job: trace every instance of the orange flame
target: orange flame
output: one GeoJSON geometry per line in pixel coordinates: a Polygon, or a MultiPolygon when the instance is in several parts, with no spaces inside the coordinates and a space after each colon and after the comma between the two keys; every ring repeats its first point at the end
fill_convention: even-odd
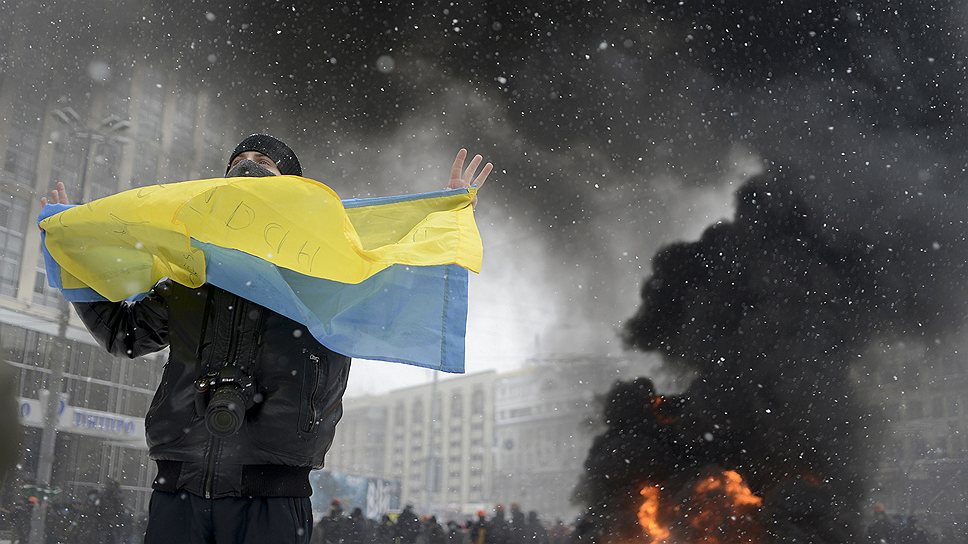
{"type": "Polygon", "coordinates": [[[762,498],[754,495],[745,483],[739,473],[732,470],[728,470],[723,472],[721,476],[710,476],[703,480],[695,487],[695,491],[699,493],[708,493],[712,491],[718,491],[722,490],[735,506],[759,506],[764,502],[762,498]]]}
{"type": "Polygon", "coordinates": [[[639,507],[638,516],[639,523],[648,540],[648,544],[661,544],[671,538],[675,530],[675,542],[715,544],[739,542],[760,542],[761,529],[750,515],[763,504],[763,499],[752,492],[737,471],[727,470],[720,473],[707,476],[697,483],[686,501],[674,504],[663,503],[659,486],[646,485],[639,491],[644,500],[639,507]],[[671,528],[663,519],[681,519],[682,523],[671,528]]]}
{"type": "Polygon", "coordinates": [[[664,397],[660,395],[655,395],[650,402],[650,407],[657,421],[664,425],[670,425],[677,422],[679,418],[668,414],[663,411],[661,407],[665,401],[664,397]]]}
{"type": "Polygon", "coordinates": [[[640,524],[650,539],[650,544],[659,544],[664,541],[670,536],[670,532],[668,528],[662,525],[658,518],[660,507],[660,489],[656,486],[646,486],[641,489],[640,494],[645,498],[638,511],[638,519],[640,524]]]}
{"type": "Polygon", "coordinates": [[[811,485],[815,487],[821,487],[823,482],[821,478],[813,474],[807,473],[801,475],[801,479],[811,485]]]}

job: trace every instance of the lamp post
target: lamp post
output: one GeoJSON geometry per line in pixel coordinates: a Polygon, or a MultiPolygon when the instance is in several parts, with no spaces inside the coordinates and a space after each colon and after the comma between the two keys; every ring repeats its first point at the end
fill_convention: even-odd
{"type": "MultiPolygon", "coordinates": [[[[62,296],[59,300],[59,313],[56,357],[50,361],[51,371],[48,387],[45,415],[40,447],[36,480],[36,486],[46,489],[50,488],[57,431],[65,371],[70,351],[70,344],[67,338],[67,330],[70,318],[70,306],[62,296]]],[[[66,126],[68,130],[85,142],[83,149],[79,180],[81,200],[87,200],[88,190],[86,181],[89,167],[89,158],[98,143],[110,142],[123,145],[128,142],[121,134],[130,128],[130,123],[112,114],[101,120],[95,128],[86,128],[76,111],[68,106],[51,111],[52,116],[66,126]]],[[[29,544],[43,544],[46,537],[45,530],[49,496],[45,494],[35,503],[32,514],[29,540],[29,544]]]]}
{"type": "Polygon", "coordinates": [[[57,108],[51,112],[52,116],[64,125],[68,130],[85,143],[81,160],[79,183],[81,191],[80,200],[85,202],[89,197],[88,185],[86,182],[89,168],[90,156],[96,149],[97,144],[104,143],[127,144],[131,140],[121,135],[131,127],[130,122],[112,114],[102,119],[95,128],[89,128],[85,126],[77,112],[71,107],[57,108]]]}
{"type": "Polygon", "coordinates": [[[437,395],[439,372],[434,369],[432,384],[431,382],[430,418],[427,442],[427,448],[425,488],[426,512],[434,515],[434,504],[435,493],[441,484],[441,472],[440,459],[434,445],[435,439],[439,434],[440,408],[437,395]]]}

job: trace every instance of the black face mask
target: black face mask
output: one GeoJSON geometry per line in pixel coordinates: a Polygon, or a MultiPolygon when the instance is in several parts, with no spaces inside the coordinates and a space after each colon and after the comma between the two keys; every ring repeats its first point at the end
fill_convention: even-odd
{"type": "Polygon", "coordinates": [[[228,178],[235,177],[262,177],[275,176],[276,174],[263,166],[251,160],[246,159],[239,162],[230,168],[224,177],[228,178]]]}

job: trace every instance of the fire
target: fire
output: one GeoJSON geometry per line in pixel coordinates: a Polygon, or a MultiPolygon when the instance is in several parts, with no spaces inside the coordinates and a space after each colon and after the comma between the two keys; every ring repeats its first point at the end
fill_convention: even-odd
{"type": "Polygon", "coordinates": [[[703,478],[695,484],[686,498],[674,501],[663,500],[660,487],[648,484],[639,491],[643,499],[638,511],[639,523],[648,540],[648,544],[663,544],[675,534],[674,541],[683,543],[726,544],[745,542],[759,542],[762,531],[753,516],[764,501],[752,492],[738,472],[727,470],[703,478]],[[676,520],[672,526],[662,520],[676,520]]]}
{"type": "Polygon", "coordinates": [[[807,473],[802,475],[801,474],[801,479],[811,485],[815,487],[821,487],[823,482],[821,478],[813,474],[807,473]]]}
{"type": "Polygon", "coordinates": [[[638,514],[639,523],[650,539],[650,544],[659,544],[670,536],[670,532],[668,528],[663,526],[658,518],[660,506],[660,489],[656,486],[647,486],[641,489],[640,494],[645,498],[639,509],[638,514]]]}
{"type": "Polygon", "coordinates": [[[703,480],[696,486],[695,491],[698,493],[707,493],[721,491],[728,497],[732,499],[732,504],[739,506],[761,506],[763,499],[753,494],[743,481],[742,477],[736,471],[728,470],[719,475],[712,475],[703,480]]]}
{"type": "Polygon", "coordinates": [[[656,420],[663,425],[670,425],[677,422],[679,418],[665,412],[661,407],[665,401],[665,397],[661,395],[654,396],[650,402],[650,406],[656,420]]]}

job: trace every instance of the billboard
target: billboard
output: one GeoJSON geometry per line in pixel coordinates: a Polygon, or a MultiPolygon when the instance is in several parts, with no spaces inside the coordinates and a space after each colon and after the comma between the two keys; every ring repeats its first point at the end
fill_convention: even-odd
{"type": "MultiPolygon", "coordinates": [[[[135,417],[72,406],[62,397],[59,401],[57,424],[57,431],[81,434],[97,437],[112,441],[122,446],[140,449],[147,449],[145,437],[144,418],[135,417]]],[[[18,397],[18,413],[21,424],[32,427],[44,428],[45,416],[47,408],[48,394],[46,390],[41,390],[38,399],[18,397]]]]}
{"type": "Polygon", "coordinates": [[[396,481],[359,476],[334,471],[322,470],[312,472],[310,477],[313,493],[311,500],[314,513],[320,516],[329,512],[332,499],[339,499],[345,513],[349,514],[354,508],[361,508],[365,516],[372,519],[379,519],[385,514],[400,510],[400,482],[396,481]]]}

